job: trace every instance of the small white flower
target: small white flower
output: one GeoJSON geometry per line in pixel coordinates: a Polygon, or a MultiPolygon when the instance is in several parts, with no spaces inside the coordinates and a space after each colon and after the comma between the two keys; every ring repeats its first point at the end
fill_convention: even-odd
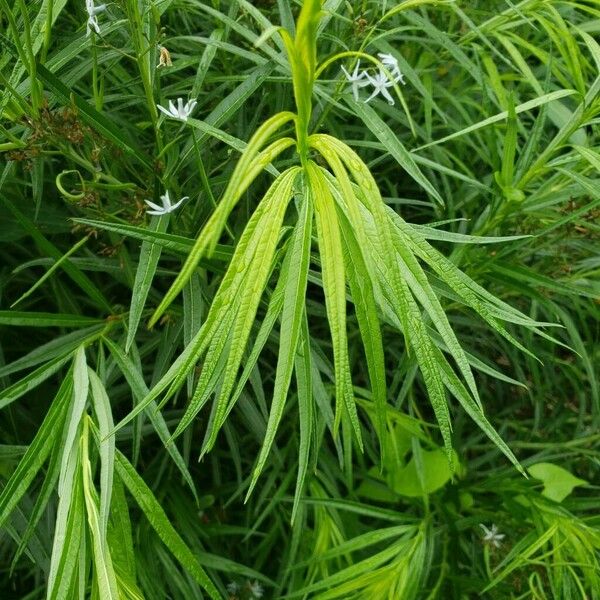
{"type": "Polygon", "coordinates": [[[387,89],[388,88],[394,85],[394,82],[389,80],[384,72],[382,71],[373,76],[367,73],[367,77],[374,89],[372,95],[364,102],[367,103],[381,93],[386,99],[390,105],[394,105],[394,100],[393,98],[387,89]]]}
{"type": "Polygon", "coordinates": [[[230,582],[226,587],[227,592],[232,595],[236,594],[239,590],[239,584],[235,582],[230,582]]]}
{"type": "Polygon", "coordinates": [[[387,54],[379,53],[378,56],[383,64],[386,68],[392,75],[395,83],[401,82],[399,83],[405,84],[404,76],[401,72],[399,66],[398,61],[392,54],[387,54]]]}
{"type": "Polygon", "coordinates": [[[94,5],[94,0],[86,0],[86,10],[88,14],[88,19],[86,27],[86,38],[90,35],[92,28],[98,35],[100,32],[99,23],[96,15],[106,10],[106,5],[102,4],[97,6],[94,5]]]}
{"type": "Polygon", "coordinates": [[[360,63],[360,59],[356,65],[354,70],[351,75],[343,66],[341,67],[348,81],[352,86],[353,95],[355,100],[358,101],[359,97],[358,92],[359,88],[369,85],[366,72],[364,71],[359,73],[360,63]]]}
{"type": "Polygon", "coordinates": [[[179,120],[186,121],[193,111],[197,103],[194,99],[183,104],[183,98],[177,98],[177,108],[173,102],[174,101],[169,101],[169,109],[157,104],[157,108],[167,116],[179,120]]]}
{"type": "Polygon", "coordinates": [[[262,586],[256,580],[252,583],[249,583],[249,589],[253,596],[253,598],[255,598],[259,599],[263,597],[264,591],[262,586]]]}
{"type": "Polygon", "coordinates": [[[496,525],[492,523],[491,528],[487,528],[484,524],[478,524],[482,529],[484,533],[483,541],[492,545],[497,548],[499,548],[505,536],[504,534],[500,534],[498,529],[496,525]]]}
{"type": "Polygon", "coordinates": [[[162,203],[162,207],[148,200],[145,200],[146,204],[153,210],[147,210],[147,214],[152,215],[163,215],[168,214],[172,212],[178,208],[188,197],[186,196],[182,198],[174,204],[172,204],[169,195],[168,191],[163,195],[159,197],[162,203]]]}

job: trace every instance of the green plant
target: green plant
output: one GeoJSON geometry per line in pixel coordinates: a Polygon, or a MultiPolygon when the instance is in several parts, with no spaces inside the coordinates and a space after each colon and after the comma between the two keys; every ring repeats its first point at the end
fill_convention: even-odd
{"type": "Polygon", "coordinates": [[[437,0],[249,3],[245,0],[91,3],[2,1],[0,151],[7,160],[0,168],[0,512],[3,597],[258,598],[597,598],[599,589],[596,502],[598,419],[598,137],[600,48],[595,39],[599,9],[590,1],[535,0],[462,3],[437,0]],[[396,104],[385,104],[360,86],[374,80],[396,104]],[[357,81],[355,98],[338,70],[343,64],[357,81]],[[163,110],[177,98],[182,109],[163,110]]]}

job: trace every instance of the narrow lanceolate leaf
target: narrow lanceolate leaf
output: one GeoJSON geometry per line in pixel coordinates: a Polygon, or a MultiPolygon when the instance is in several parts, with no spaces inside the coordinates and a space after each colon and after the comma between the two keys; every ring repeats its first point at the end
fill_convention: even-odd
{"type": "Polygon", "coordinates": [[[286,268],[285,259],[280,276],[275,289],[270,298],[266,314],[253,343],[252,350],[244,362],[244,368],[238,380],[237,386],[231,396],[225,418],[227,416],[235,404],[239,399],[249,378],[257,363],[260,355],[266,344],[278,318],[281,312],[283,304],[285,279],[282,276],[286,268]]]}
{"type": "Polygon", "coordinates": [[[10,404],[30,391],[46,380],[54,374],[71,358],[71,353],[64,356],[59,356],[43,365],[0,393],[0,409],[10,404]]]}
{"type": "MultiPolygon", "coordinates": [[[[152,283],[158,264],[162,249],[160,245],[145,240],[142,245],[132,293],[128,324],[127,338],[125,351],[128,352],[133,342],[152,283]]],[[[148,230],[150,234],[155,231],[162,233],[166,231],[169,220],[169,215],[159,217],[153,217],[151,224],[148,230]]]]}
{"type": "MultiPolygon", "coordinates": [[[[351,180],[340,158],[332,145],[327,143],[327,140],[314,135],[312,139],[314,148],[320,152],[332,169],[334,177],[323,169],[323,173],[328,182],[332,193],[336,198],[340,196],[343,198],[343,204],[342,211],[347,215],[359,246],[365,253],[368,246],[365,229],[364,221],[360,211],[360,204],[354,193],[351,180]]],[[[363,258],[367,268],[372,270],[373,266],[370,260],[370,255],[366,254],[363,258]]]]}
{"type": "Polygon", "coordinates": [[[149,321],[149,328],[154,325],[172,301],[179,293],[197,266],[200,260],[205,254],[210,255],[223,231],[227,217],[241,196],[243,192],[274,158],[294,143],[291,138],[285,138],[275,142],[261,153],[254,162],[248,165],[247,171],[240,173],[240,179],[236,179],[235,195],[228,197],[224,197],[202,231],[175,280],[149,321]]]}
{"type": "Polygon", "coordinates": [[[0,325],[36,327],[70,327],[77,328],[102,323],[103,321],[99,319],[77,315],[37,312],[25,312],[8,310],[10,311],[0,311],[0,325]]]}
{"type": "Polygon", "coordinates": [[[169,520],[162,507],[150,489],[122,453],[117,450],[115,466],[119,476],[163,542],[186,570],[208,594],[214,600],[222,600],[222,597],[192,552],[179,535],[169,520]]]}
{"type": "MultiPolygon", "coordinates": [[[[37,226],[9,200],[7,196],[3,194],[0,199],[15,217],[19,224],[31,237],[34,241],[36,245],[43,254],[51,257],[56,260],[61,260],[64,254],[51,242],[42,234],[37,226]]],[[[61,268],[66,274],[88,297],[108,312],[111,312],[111,306],[107,299],[93,282],[70,260],[65,260],[61,262],[61,268]]]]}
{"type": "Polygon", "coordinates": [[[127,578],[129,587],[135,586],[136,578],[136,571],[135,554],[132,531],[132,525],[131,521],[123,484],[120,478],[116,477],[113,482],[113,490],[111,506],[111,520],[109,524],[108,539],[111,550],[111,554],[115,568],[118,572],[120,579],[127,578]]]}
{"type": "Polygon", "coordinates": [[[312,385],[312,371],[313,367],[311,357],[310,340],[305,310],[302,319],[302,326],[295,361],[295,369],[297,388],[298,406],[300,433],[300,440],[298,450],[298,471],[291,520],[293,524],[297,515],[310,460],[311,445],[314,427],[314,415],[312,385]]]}
{"type": "Polygon", "coordinates": [[[261,152],[262,148],[270,136],[293,118],[293,113],[285,112],[276,115],[268,120],[259,128],[251,139],[238,162],[219,205],[198,237],[180,272],[149,322],[150,327],[157,321],[181,290],[196,267],[201,257],[206,253],[210,255],[214,249],[230,213],[243,193],[257,176],[263,170],[284,150],[295,143],[291,138],[285,138],[272,143],[267,149],[261,152]]]}
{"type": "MultiPolygon", "coordinates": [[[[401,293],[399,297],[391,297],[386,289],[382,289],[402,326],[404,332],[408,331],[410,343],[410,348],[414,353],[425,383],[430,401],[433,408],[441,432],[449,462],[452,466],[452,449],[450,416],[440,369],[440,364],[435,351],[435,347],[427,331],[426,325],[409,287],[408,282],[403,279],[401,283],[401,293]]],[[[386,273],[385,262],[387,257],[379,256],[382,272],[386,273]]]]}
{"type": "MultiPolygon", "coordinates": [[[[184,346],[188,345],[201,328],[204,306],[202,295],[202,281],[199,274],[195,273],[190,278],[187,285],[183,288],[183,316],[184,320],[183,327],[183,332],[184,346]]],[[[187,386],[188,396],[192,395],[194,379],[193,372],[187,375],[187,386]]]]}
{"type": "MultiPolygon", "coordinates": [[[[193,480],[185,462],[178,449],[175,445],[167,443],[171,436],[169,429],[162,414],[157,411],[156,402],[152,401],[146,406],[146,414],[174,462],[196,498],[197,494],[193,480]]],[[[133,362],[118,345],[109,339],[104,339],[116,362],[126,379],[137,402],[140,403],[148,394],[148,389],[144,381],[142,374],[136,367],[133,362]]]]}
{"type": "Polygon", "coordinates": [[[465,304],[477,312],[482,319],[502,336],[522,351],[533,357],[532,353],[509,334],[498,318],[500,314],[502,319],[518,323],[534,329],[537,323],[524,314],[492,295],[461,271],[458,267],[429,244],[420,233],[409,225],[396,213],[389,209],[388,213],[395,227],[399,228],[410,242],[413,252],[427,263],[450,288],[458,295],[465,304]]]}
{"type": "MultiPolygon", "coordinates": [[[[234,344],[245,346],[245,341],[240,343],[240,334],[236,335],[226,336],[230,326],[240,313],[240,307],[244,304],[246,310],[252,309],[246,298],[257,295],[254,291],[254,287],[260,288],[258,296],[259,301],[264,285],[259,282],[269,274],[274,249],[278,239],[280,226],[298,169],[293,168],[281,174],[271,186],[253,214],[239,241],[229,268],[214,299],[202,329],[207,329],[207,343],[202,346],[201,351],[209,344],[211,345],[207,354],[207,360],[200,377],[196,390],[188,408],[174,435],[179,435],[191,422],[211,394],[216,383],[215,368],[225,368],[221,361],[223,356],[229,362],[230,349],[226,348],[226,343],[230,346],[234,344]],[[265,267],[261,263],[264,257],[270,257],[265,267]],[[260,258],[256,253],[262,248],[260,258]],[[270,214],[273,209],[276,214],[270,214]]],[[[226,411],[228,394],[232,391],[230,386],[227,395],[223,395],[225,405],[218,415],[220,420],[226,411]]],[[[238,370],[227,374],[232,386],[238,370]]],[[[217,429],[211,431],[216,439],[217,429]]]]}
{"type": "Polygon", "coordinates": [[[77,570],[80,565],[80,558],[84,554],[85,542],[85,515],[80,464],[77,458],[77,454],[73,454],[73,465],[69,468],[70,475],[66,489],[67,493],[60,498],[56,514],[53,548],[47,587],[47,600],[61,600],[69,597],[77,570]]]}
{"type": "Polygon", "coordinates": [[[63,381],[38,431],[21,460],[0,494],[0,528],[4,524],[27,490],[55,446],[60,445],[62,434],[62,427],[66,417],[67,409],[71,397],[73,384],[72,374],[70,371],[63,381]]]}
{"type": "Polygon", "coordinates": [[[66,597],[70,579],[79,561],[72,557],[70,545],[74,546],[79,550],[75,555],[84,556],[85,538],[76,541],[69,538],[69,530],[83,528],[85,516],[83,505],[80,446],[77,439],[80,437],[82,416],[87,398],[87,369],[84,351],[81,346],[77,353],[73,368],[72,393],[62,436],[62,441],[59,482],[58,487],[58,504],[56,512],[55,529],[48,582],[48,598],[61,598],[66,597]],[[63,568],[67,570],[66,574],[62,573],[63,568]]]}
{"type": "Polygon", "coordinates": [[[283,173],[277,180],[278,184],[272,195],[272,207],[265,212],[263,227],[257,227],[256,235],[260,237],[252,263],[247,266],[247,283],[241,291],[239,307],[232,330],[230,351],[225,368],[223,381],[216,403],[214,422],[209,435],[206,448],[210,448],[214,442],[227,410],[229,397],[237,380],[237,375],[250,333],[256,317],[257,310],[270,274],[284,216],[291,196],[294,183],[298,173],[298,168],[292,168],[283,173]]]}
{"type": "MultiPolygon", "coordinates": [[[[478,130],[492,124],[505,120],[509,115],[508,111],[504,111],[459,131],[424,145],[416,149],[418,151],[434,145],[441,144],[456,138],[478,130]]],[[[561,99],[578,93],[573,89],[565,89],[549,93],[519,105],[515,107],[515,113],[518,114],[541,106],[553,101],[561,99]]]]}
{"type": "Polygon", "coordinates": [[[370,105],[360,102],[352,102],[352,108],[387,150],[415,181],[424,189],[439,203],[443,206],[444,202],[440,195],[421,171],[411,155],[401,142],[398,137],[370,105]]]}
{"type": "Polygon", "coordinates": [[[0,378],[13,373],[34,367],[60,357],[66,358],[70,356],[80,344],[89,344],[100,335],[105,326],[99,325],[79,330],[63,335],[57,336],[49,342],[36,347],[32,351],[18,359],[6,365],[0,367],[0,378]]]}
{"type": "Polygon", "coordinates": [[[483,412],[481,406],[474,402],[471,395],[457,376],[452,368],[438,349],[435,350],[438,357],[438,361],[441,367],[442,375],[445,384],[449,391],[459,402],[465,411],[496,446],[516,467],[523,475],[527,475],[515,455],[490,423],[483,412]]]}
{"type": "Polygon", "coordinates": [[[363,251],[367,251],[366,247],[361,250],[349,221],[342,211],[338,211],[338,216],[344,243],[346,272],[348,277],[349,285],[367,361],[367,366],[376,412],[376,421],[382,455],[385,448],[387,391],[386,386],[385,363],[381,330],[371,276],[363,256],[363,251]]]}
{"type": "Polygon", "coordinates": [[[339,225],[333,198],[329,190],[328,185],[316,164],[310,162],[307,169],[314,200],[319,247],[322,264],[322,273],[327,315],[332,337],[335,369],[336,399],[336,415],[334,431],[338,428],[342,415],[341,408],[345,406],[358,442],[362,451],[362,439],[353,394],[348,356],[346,325],[346,291],[343,255],[339,225]]]}
{"type": "MultiPolygon", "coordinates": [[[[81,458],[81,472],[83,492],[91,541],[95,569],[94,574],[100,597],[107,600],[119,600],[120,596],[117,588],[116,577],[112,565],[109,548],[106,543],[106,532],[102,532],[102,527],[97,502],[97,494],[93,484],[92,469],[89,454],[89,417],[85,417],[83,424],[83,430],[79,441],[81,458]]],[[[92,390],[94,385],[94,380],[92,379],[92,390]]]]}
{"type": "Polygon", "coordinates": [[[247,273],[237,266],[248,264],[248,258],[252,256],[254,245],[257,241],[254,235],[255,230],[276,187],[272,185],[262,201],[254,212],[237,245],[230,266],[225,275],[211,306],[210,310],[200,330],[189,343],[183,352],[143,400],[116,426],[115,431],[121,429],[143,411],[169,388],[164,401],[180,387],[193,367],[210,344],[217,329],[223,325],[221,310],[231,306],[239,302],[239,291],[247,273]]]}
{"type": "MultiPolygon", "coordinates": [[[[147,228],[128,224],[115,222],[115,223],[91,219],[78,219],[73,219],[74,222],[94,228],[109,231],[154,245],[158,245],[165,249],[177,254],[187,255],[194,244],[194,240],[190,238],[147,228]]],[[[213,258],[221,260],[229,260],[231,253],[226,250],[224,246],[220,246],[213,255],[213,258]]]]}
{"type": "Polygon", "coordinates": [[[67,466],[72,449],[76,447],[76,439],[87,401],[89,382],[84,346],[80,346],[76,352],[73,367],[73,392],[69,415],[67,421],[67,427],[64,445],[64,451],[61,463],[61,473],[59,481],[59,495],[62,495],[62,491],[65,484],[65,476],[68,471],[67,466]]]}
{"type": "Polygon", "coordinates": [[[448,406],[446,402],[445,392],[438,365],[435,359],[433,343],[427,332],[423,317],[412,295],[408,284],[401,274],[399,261],[389,259],[396,255],[392,225],[376,183],[368,168],[356,153],[345,144],[325,134],[312,137],[324,141],[334,148],[357,184],[361,198],[372,215],[376,233],[370,237],[373,255],[378,264],[377,271],[380,277],[379,288],[388,299],[390,305],[400,323],[408,347],[414,350],[416,358],[424,378],[430,400],[439,424],[450,464],[452,464],[451,429],[448,406]]]}
{"type": "Polygon", "coordinates": [[[310,256],[313,213],[313,201],[310,193],[305,193],[301,212],[288,248],[289,258],[281,317],[280,340],[272,403],[264,441],[252,477],[248,492],[249,497],[264,467],[283,413],[293,372],[303,318],[310,256]]]}
{"type": "MultiPolygon", "coordinates": [[[[360,199],[365,205],[373,217],[378,233],[371,241],[380,253],[387,257],[395,255],[392,224],[386,216],[386,208],[374,178],[366,165],[361,159],[350,147],[333,137],[328,135],[319,134],[310,137],[314,141],[314,145],[320,148],[324,145],[333,149],[340,159],[354,180],[360,193],[360,199]]],[[[401,277],[397,261],[387,261],[391,278],[383,285],[390,286],[395,297],[400,297],[402,293],[401,284],[401,277]]],[[[363,238],[359,238],[359,242],[364,243],[363,238]]],[[[405,329],[404,336],[409,335],[405,329]]],[[[370,254],[366,253],[367,259],[370,254]]]]}
{"type": "Polygon", "coordinates": [[[94,371],[88,368],[88,375],[90,384],[92,403],[99,427],[100,465],[100,506],[99,523],[102,547],[106,548],[106,539],[110,510],[113,481],[115,442],[115,437],[109,435],[113,428],[113,420],[111,406],[105,387],[94,371]]]}
{"type": "Polygon", "coordinates": [[[450,353],[456,362],[475,400],[480,404],[478,391],[468,359],[449,322],[445,312],[436,294],[429,283],[426,275],[419,263],[410,249],[410,245],[404,237],[398,236],[396,246],[400,261],[401,269],[403,275],[407,281],[412,292],[427,312],[446,345],[450,353]]]}

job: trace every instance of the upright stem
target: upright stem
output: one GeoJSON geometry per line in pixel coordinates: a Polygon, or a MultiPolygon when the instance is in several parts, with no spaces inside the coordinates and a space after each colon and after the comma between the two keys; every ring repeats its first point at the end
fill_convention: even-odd
{"type": "Polygon", "coordinates": [[[306,166],[308,159],[308,153],[309,147],[308,143],[309,127],[312,109],[312,94],[315,77],[316,65],[316,46],[317,30],[321,15],[321,0],[305,0],[298,18],[295,38],[292,44],[289,34],[284,37],[292,69],[292,76],[297,112],[296,125],[297,149],[302,165],[306,166]]]}

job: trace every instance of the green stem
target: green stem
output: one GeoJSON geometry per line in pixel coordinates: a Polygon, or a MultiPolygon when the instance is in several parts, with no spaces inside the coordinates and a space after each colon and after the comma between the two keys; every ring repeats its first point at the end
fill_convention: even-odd
{"type": "MultiPolygon", "coordinates": [[[[213,207],[216,209],[217,203],[211,189],[206,171],[198,145],[195,131],[192,127],[192,138],[194,147],[197,157],[200,177],[203,188],[213,207]]],[[[236,240],[234,234],[226,223],[225,230],[232,240],[236,240]]]]}

